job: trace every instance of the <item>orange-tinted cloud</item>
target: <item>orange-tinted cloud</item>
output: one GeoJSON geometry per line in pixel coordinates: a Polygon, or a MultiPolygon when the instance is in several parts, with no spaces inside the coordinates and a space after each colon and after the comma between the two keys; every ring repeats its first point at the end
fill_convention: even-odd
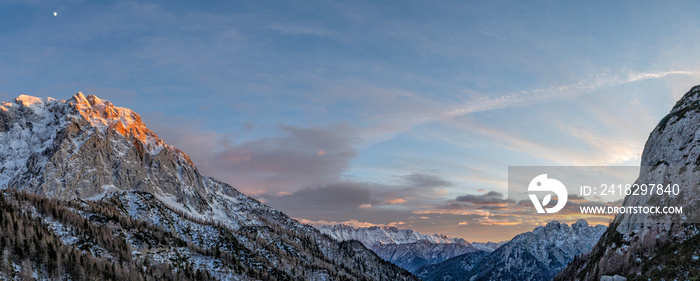
{"type": "Polygon", "coordinates": [[[394,205],[397,204],[402,204],[406,202],[407,202],[407,200],[400,198],[396,198],[398,199],[393,199],[387,200],[381,203],[386,204],[394,205]]]}

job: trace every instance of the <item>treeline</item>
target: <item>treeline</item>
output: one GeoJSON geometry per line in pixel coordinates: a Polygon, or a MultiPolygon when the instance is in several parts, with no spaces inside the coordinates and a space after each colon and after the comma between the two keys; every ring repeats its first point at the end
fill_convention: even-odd
{"type": "MultiPolygon", "coordinates": [[[[224,243],[221,247],[234,252],[242,246],[236,237],[252,242],[247,245],[257,254],[249,257],[255,261],[246,265],[264,266],[266,276],[260,280],[306,280],[313,279],[319,274],[327,276],[329,280],[347,281],[354,280],[373,280],[367,278],[367,271],[379,272],[380,268],[395,267],[399,272],[384,272],[387,277],[410,275],[410,273],[377,256],[371,251],[367,250],[373,259],[360,260],[360,256],[354,253],[348,242],[337,242],[325,234],[317,233],[326,239],[324,246],[330,248],[340,248],[342,255],[334,257],[344,262],[334,261],[325,254],[319,246],[324,242],[316,239],[310,232],[315,231],[301,227],[295,226],[293,221],[280,212],[265,213],[260,210],[252,210],[264,226],[246,226],[234,231],[215,221],[202,219],[194,217],[178,209],[174,209],[162,203],[158,203],[159,207],[165,208],[181,217],[200,225],[210,226],[216,229],[221,237],[220,241],[234,241],[233,245],[224,243]],[[375,260],[377,264],[366,266],[369,260],[375,260]],[[279,225],[286,222],[291,225],[279,225]]],[[[135,191],[150,199],[155,199],[152,194],[135,191]]],[[[119,206],[121,202],[111,201],[115,206],[119,206]]]]}
{"type": "Polygon", "coordinates": [[[383,272],[388,264],[369,251],[371,257],[355,254],[356,247],[326,239],[320,239],[303,227],[285,227],[286,220],[275,217],[258,216],[264,226],[249,226],[234,230],[211,220],[203,220],[171,208],[154,198],[152,194],[135,191],[135,195],[141,196],[150,216],[158,214],[158,226],[129,216],[121,196],[115,196],[99,201],[85,201],[77,199],[69,201],[47,198],[31,193],[9,189],[0,192],[0,279],[30,280],[36,277],[46,280],[206,280],[225,279],[235,276],[248,280],[305,280],[322,278],[332,280],[367,280],[367,272],[381,271],[381,276],[399,276],[398,272],[383,272]],[[201,239],[202,235],[193,236],[191,231],[206,231],[208,239],[201,239]],[[331,258],[322,248],[339,249],[331,258]],[[182,225],[190,225],[192,229],[183,229],[182,225]],[[367,260],[377,260],[376,264],[367,260]]]}
{"type": "MultiPolygon", "coordinates": [[[[198,225],[211,228],[218,237],[216,247],[203,249],[204,254],[227,260],[236,259],[236,265],[245,270],[245,275],[253,279],[264,280],[308,280],[319,274],[328,276],[330,280],[366,280],[363,272],[335,262],[326,256],[310,233],[297,229],[290,229],[267,219],[263,216],[258,217],[264,226],[246,226],[234,231],[219,222],[195,217],[178,209],[173,208],[157,200],[153,194],[139,191],[131,192],[142,196],[144,200],[155,205],[150,207],[166,210],[175,214],[180,218],[198,225]]],[[[116,197],[105,199],[112,208],[126,210],[127,206],[116,197]]],[[[175,222],[170,222],[171,228],[175,228],[175,222]]],[[[191,243],[201,242],[194,239],[191,243]]]]}
{"type": "Polygon", "coordinates": [[[154,227],[143,221],[133,220],[117,211],[114,207],[104,203],[71,201],[67,202],[43,197],[30,193],[7,190],[0,195],[0,251],[2,256],[0,262],[0,272],[7,278],[25,280],[30,280],[34,278],[53,280],[68,279],[73,280],[213,280],[209,271],[193,269],[191,264],[178,268],[173,268],[171,263],[157,263],[146,257],[139,259],[132,258],[134,250],[126,238],[118,233],[127,230],[141,235],[144,239],[140,241],[147,247],[187,247],[203,253],[208,252],[192,246],[169,233],[154,227]],[[73,236],[74,243],[66,245],[44,221],[54,221],[73,236]],[[90,216],[90,220],[80,214],[78,210],[90,216]]]}
{"type": "MultiPolygon", "coordinates": [[[[179,217],[200,225],[208,225],[218,230],[221,241],[250,241],[245,245],[256,254],[252,257],[255,261],[250,265],[265,266],[268,277],[260,280],[302,280],[317,279],[317,275],[323,275],[329,280],[377,280],[377,278],[368,278],[368,271],[377,276],[382,276],[381,280],[418,280],[407,271],[381,258],[358,242],[354,241],[337,242],[328,236],[313,229],[302,226],[279,211],[266,212],[261,209],[251,210],[261,222],[261,226],[246,226],[234,231],[217,222],[193,217],[179,209],[175,209],[155,199],[152,194],[134,191],[144,196],[149,202],[157,202],[158,208],[168,209],[179,217]],[[332,251],[324,252],[321,248],[330,249],[339,249],[336,253],[332,251]]],[[[125,208],[121,202],[111,201],[113,205],[125,208]]],[[[240,246],[239,242],[235,246],[240,246]]]]}
{"type": "MultiPolygon", "coordinates": [[[[352,280],[351,276],[360,272],[346,273],[346,266],[338,266],[326,257],[310,237],[301,233],[280,228],[260,227],[247,227],[238,231],[233,231],[216,222],[195,218],[178,210],[172,210],[166,205],[158,206],[174,212],[183,219],[215,229],[218,236],[214,245],[198,245],[193,241],[185,241],[176,233],[126,215],[119,203],[114,201],[89,201],[75,200],[67,201],[49,198],[26,192],[9,189],[0,193],[0,276],[12,279],[29,280],[35,278],[53,280],[215,280],[214,271],[221,271],[255,280],[293,280],[308,279],[316,273],[322,272],[334,280],[352,280]],[[170,251],[175,249],[186,249],[191,255],[176,255],[175,259],[155,261],[147,254],[135,257],[134,252],[146,253],[159,250],[170,251]],[[194,254],[204,258],[214,258],[222,264],[217,268],[196,268],[191,259],[194,254]],[[72,237],[70,245],[64,244],[53,228],[62,228],[64,235],[72,237]],[[253,253],[238,240],[242,237],[248,241],[253,253]],[[269,240],[266,236],[278,237],[279,241],[269,240]]],[[[153,195],[145,193],[140,195],[150,197],[153,195]]]]}

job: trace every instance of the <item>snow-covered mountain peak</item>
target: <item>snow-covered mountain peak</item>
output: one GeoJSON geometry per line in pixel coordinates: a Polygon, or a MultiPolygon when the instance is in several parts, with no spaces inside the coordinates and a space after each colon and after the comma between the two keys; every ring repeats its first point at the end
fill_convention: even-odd
{"type": "Polygon", "coordinates": [[[50,97],[44,99],[37,97],[26,95],[20,95],[11,102],[4,102],[0,103],[0,110],[6,112],[22,108],[29,108],[33,110],[37,114],[41,114],[46,107],[55,103],[57,101],[50,97]]]}
{"type": "Polygon", "coordinates": [[[555,220],[549,222],[544,226],[540,226],[534,229],[533,233],[537,234],[541,233],[556,232],[572,232],[570,231],[577,232],[587,229],[590,227],[588,223],[585,219],[580,219],[575,222],[569,226],[569,225],[560,222],[555,220]]]}
{"type": "Polygon", "coordinates": [[[14,100],[19,104],[21,104],[27,107],[32,107],[30,106],[42,104],[44,103],[42,99],[37,97],[26,95],[20,95],[14,100]]]}
{"type": "Polygon", "coordinates": [[[571,225],[572,228],[575,229],[584,228],[589,227],[589,226],[588,222],[584,219],[579,219],[579,220],[571,225]]]}
{"type": "Polygon", "coordinates": [[[399,244],[414,243],[420,241],[425,241],[438,244],[455,244],[470,245],[467,241],[461,238],[452,238],[442,234],[425,235],[410,229],[400,229],[390,226],[375,226],[355,228],[347,225],[338,224],[336,225],[324,225],[319,227],[319,230],[340,241],[351,240],[357,240],[368,246],[378,243],[385,244],[399,244]]]}
{"type": "MultiPolygon", "coordinates": [[[[586,220],[581,219],[570,225],[556,221],[552,221],[543,226],[536,227],[531,233],[524,233],[517,236],[513,239],[513,241],[521,239],[530,239],[529,237],[534,235],[542,240],[550,240],[559,242],[564,241],[573,241],[580,242],[581,237],[595,237],[595,235],[591,236],[589,232],[598,232],[602,233],[606,228],[604,225],[589,226],[586,220]]],[[[596,236],[595,240],[597,240],[596,236]]]]}
{"type": "MultiPolygon", "coordinates": [[[[82,92],[78,92],[69,100],[68,104],[74,108],[77,113],[88,121],[90,125],[102,131],[108,128],[112,128],[117,132],[127,137],[131,136],[141,141],[147,149],[153,153],[157,153],[162,148],[167,145],[141,121],[141,117],[130,109],[116,106],[110,102],[93,95],[84,96],[82,92]]],[[[188,157],[183,153],[183,156],[190,162],[188,157]]]]}

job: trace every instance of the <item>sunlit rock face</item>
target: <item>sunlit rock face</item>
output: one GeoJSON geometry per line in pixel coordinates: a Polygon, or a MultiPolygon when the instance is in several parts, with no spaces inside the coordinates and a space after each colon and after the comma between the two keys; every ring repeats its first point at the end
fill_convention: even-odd
{"type": "Polygon", "coordinates": [[[188,156],[178,149],[165,143],[142,122],[140,116],[129,109],[115,106],[110,102],[91,95],[86,97],[80,92],[68,100],[44,99],[22,95],[11,102],[3,103],[0,109],[0,158],[0,186],[29,190],[36,193],[65,199],[95,197],[108,191],[121,190],[141,190],[162,196],[173,195],[179,200],[183,200],[198,211],[206,211],[204,193],[207,178],[198,173],[188,156]]]}
{"type": "Polygon", "coordinates": [[[558,275],[558,280],[598,280],[604,276],[624,275],[628,278],[685,280],[698,275],[697,262],[700,251],[699,232],[696,224],[678,222],[698,222],[700,217],[700,168],[700,86],[695,86],[678,101],[667,116],[663,118],[651,133],[645,145],[642,157],[640,174],[637,183],[678,184],[682,187],[679,195],[664,195],[628,196],[624,202],[623,206],[683,206],[683,215],[622,214],[617,216],[601,240],[590,254],[571,264],[565,271],[558,275]]]}

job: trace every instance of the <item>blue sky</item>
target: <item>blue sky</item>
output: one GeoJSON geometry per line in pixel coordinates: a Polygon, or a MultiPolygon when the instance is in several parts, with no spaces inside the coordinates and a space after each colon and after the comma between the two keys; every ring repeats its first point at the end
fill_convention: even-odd
{"type": "Polygon", "coordinates": [[[439,232],[478,241],[507,239],[533,225],[499,226],[488,213],[468,214],[445,209],[461,195],[486,196],[490,190],[506,195],[508,165],[637,165],[648,134],[682,94],[698,83],[700,72],[698,2],[608,1],[457,1],[453,2],[303,1],[42,1],[0,1],[0,98],[7,101],[21,94],[67,99],[77,91],[99,96],[140,113],[147,125],[166,141],[186,151],[202,171],[227,182],[302,221],[314,224],[342,222],[359,226],[376,224],[409,227],[428,233],[439,232]]]}

